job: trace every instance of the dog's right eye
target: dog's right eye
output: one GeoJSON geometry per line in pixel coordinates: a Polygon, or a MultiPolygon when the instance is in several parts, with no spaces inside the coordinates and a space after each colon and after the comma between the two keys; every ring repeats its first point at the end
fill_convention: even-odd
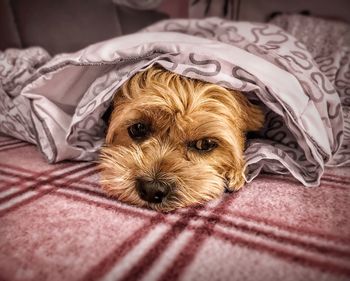
{"type": "Polygon", "coordinates": [[[147,124],[143,123],[139,122],[141,123],[136,123],[128,127],[128,133],[131,138],[135,140],[141,140],[145,138],[149,135],[150,131],[150,126],[147,124]]]}

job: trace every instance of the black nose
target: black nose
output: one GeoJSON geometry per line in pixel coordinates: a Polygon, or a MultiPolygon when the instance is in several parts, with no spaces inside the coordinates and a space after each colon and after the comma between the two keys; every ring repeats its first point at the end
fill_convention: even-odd
{"type": "Polygon", "coordinates": [[[136,188],[140,198],[148,202],[153,203],[161,203],[163,200],[168,194],[170,190],[170,186],[166,184],[158,181],[149,181],[142,179],[138,179],[136,183],[136,188]]]}

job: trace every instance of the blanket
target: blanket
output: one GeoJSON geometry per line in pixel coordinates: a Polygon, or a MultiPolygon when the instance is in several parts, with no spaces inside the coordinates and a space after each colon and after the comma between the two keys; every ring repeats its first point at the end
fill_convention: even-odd
{"type": "Polygon", "coordinates": [[[226,193],[219,199],[206,204],[164,213],[128,205],[106,195],[99,185],[99,170],[93,163],[67,161],[49,165],[41,156],[34,145],[0,135],[0,280],[5,281],[88,281],[101,280],[186,281],[224,281],[231,280],[260,281],[350,281],[350,275],[350,176],[350,167],[326,169],[318,188],[300,188],[300,183],[288,175],[263,174],[238,192],[231,194],[226,193]]]}
{"type": "Polygon", "coordinates": [[[198,20],[166,20],[151,26],[138,33],[109,40],[89,46],[75,53],[57,55],[53,59],[42,48],[32,48],[25,50],[8,50],[0,54],[0,130],[4,133],[37,145],[49,162],[53,163],[68,159],[89,161],[97,159],[99,148],[103,145],[106,125],[102,117],[109,106],[118,88],[135,73],[146,69],[156,63],[171,71],[189,77],[217,84],[245,93],[249,99],[261,104],[266,114],[266,125],[257,137],[248,140],[245,152],[247,183],[253,179],[262,171],[284,174],[290,173],[306,186],[319,185],[325,166],[349,165],[350,125],[350,98],[349,25],[301,16],[283,16],[270,23],[233,22],[217,18],[198,20]]]}

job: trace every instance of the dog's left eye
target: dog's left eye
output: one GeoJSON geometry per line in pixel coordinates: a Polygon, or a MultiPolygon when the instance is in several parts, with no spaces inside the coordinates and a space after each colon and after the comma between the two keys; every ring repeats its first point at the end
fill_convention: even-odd
{"type": "Polygon", "coordinates": [[[150,131],[150,126],[147,124],[143,123],[139,122],[141,123],[136,123],[128,127],[128,133],[131,138],[135,140],[140,140],[145,138],[149,135],[150,131]]]}
{"type": "Polygon", "coordinates": [[[194,141],[193,141],[189,143],[189,147],[196,150],[200,152],[208,152],[212,150],[218,146],[217,142],[215,140],[207,138],[206,138],[198,140],[194,141]]]}

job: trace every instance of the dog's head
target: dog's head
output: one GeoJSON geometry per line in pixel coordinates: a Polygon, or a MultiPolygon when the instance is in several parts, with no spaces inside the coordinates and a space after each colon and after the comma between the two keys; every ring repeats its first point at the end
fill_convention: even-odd
{"type": "Polygon", "coordinates": [[[102,185],[107,192],[120,200],[134,205],[145,206],[158,210],[166,211],[203,202],[219,197],[226,190],[237,190],[244,184],[244,162],[243,155],[246,132],[257,130],[263,125],[263,114],[257,106],[253,105],[239,92],[231,91],[216,85],[184,77],[160,68],[153,67],[146,71],[137,74],[124,84],[115,97],[106,138],[106,145],[102,148],[100,165],[101,169],[102,185]]]}

